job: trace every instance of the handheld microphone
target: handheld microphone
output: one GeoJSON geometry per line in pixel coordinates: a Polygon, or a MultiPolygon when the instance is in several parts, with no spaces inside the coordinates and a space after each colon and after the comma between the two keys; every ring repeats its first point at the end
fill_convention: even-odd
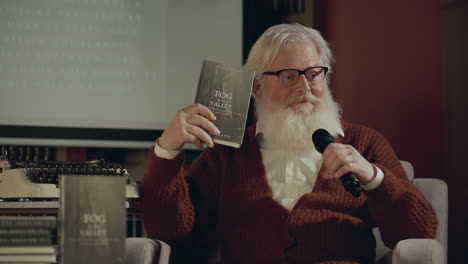
{"type": "MultiPolygon", "coordinates": [[[[312,140],[318,152],[323,153],[328,145],[335,142],[334,138],[327,130],[323,129],[317,129],[312,136],[312,140]]],[[[357,179],[351,172],[340,177],[340,180],[344,187],[346,191],[351,193],[355,197],[359,197],[361,193],[361,187],[357,179]]]]}

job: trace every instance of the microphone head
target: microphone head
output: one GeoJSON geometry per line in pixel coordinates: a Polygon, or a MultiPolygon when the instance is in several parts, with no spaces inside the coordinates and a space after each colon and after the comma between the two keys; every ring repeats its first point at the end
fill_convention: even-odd
{"type": "Polygon", "coordinates": [[[318,129],[313,133],[312,138],[312,140],[314,144],[314,145],[318,152],[323,153],[326,148],[328,145],[329,144],[335,142],[335,140],[334,138],[327,130],[323,129],[318,129]]]}

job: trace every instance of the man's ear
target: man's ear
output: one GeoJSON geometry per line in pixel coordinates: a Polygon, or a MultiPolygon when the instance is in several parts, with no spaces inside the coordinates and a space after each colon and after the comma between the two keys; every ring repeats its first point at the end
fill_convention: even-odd
{"type": "Polygon", "coordinates": [[[258,96],[260,92],[260,82],[256,79],[255,78],[253,83],[252,90],[252,91],[255,96],[258,96]]]}

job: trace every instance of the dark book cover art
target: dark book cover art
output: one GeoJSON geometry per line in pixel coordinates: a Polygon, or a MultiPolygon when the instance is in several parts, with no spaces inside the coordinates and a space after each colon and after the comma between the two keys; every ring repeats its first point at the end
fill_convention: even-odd
{"type": "Polygon", "coordinates": [[[195,103],[199,103],[207,107],[214,113],[217,118],[213,123],[220,130],[221,134],[213,137],[213,141],[216,143],[239,148],[242,143],[243,139],[254,77],[254,72],[245,68],[204,60],[202,66],[195,101],[195,103]]]}
{"type": "Polygon", "coordinates": [[[118,176],[88,175],[62,175],[59,182],[60,186],[59,231],[60,263],[72,264],[77,263],[125,263],[125,241],[126,229],[125,188],[126,178],[118,176]]]}

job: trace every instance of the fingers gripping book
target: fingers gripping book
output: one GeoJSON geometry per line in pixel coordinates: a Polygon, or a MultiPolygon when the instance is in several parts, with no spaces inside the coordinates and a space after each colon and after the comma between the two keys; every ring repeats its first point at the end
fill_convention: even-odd
{"type": "Polygon", "coordinates": [[[251,94],[254,77],[254,71],[242,67],[238,67],[221,63],[204,60],[202,66],[196,95],[195,102],[203,105],[209,108],[215,115],[217,119],[212,123],[221,131],[220,135],[212,136],[215,143],[221,144],[233,147],[239,148],[242,143],[245,129],[251,94]]]}

